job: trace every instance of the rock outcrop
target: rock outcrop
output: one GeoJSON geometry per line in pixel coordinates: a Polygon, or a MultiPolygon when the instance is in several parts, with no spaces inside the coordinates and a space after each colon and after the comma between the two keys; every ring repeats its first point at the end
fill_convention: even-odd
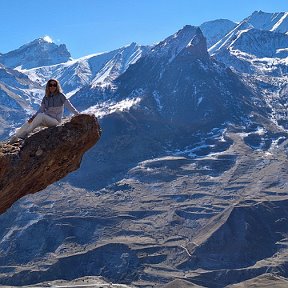
{"type": "Polygon", "coordinates": [[[65,122],[61,125],[40,130],[39,132],[33,134],[24,141],[13,144],[3,143],[0,144],[0,213],[4,212],[16,201],[25,195],[37,192],[65,176],[69,173],[79,168],[83,154],[99,140],[101,134],[101,130],[96,117],[91,115],[82,114],[75,116],[69,121],[65,122]]]}

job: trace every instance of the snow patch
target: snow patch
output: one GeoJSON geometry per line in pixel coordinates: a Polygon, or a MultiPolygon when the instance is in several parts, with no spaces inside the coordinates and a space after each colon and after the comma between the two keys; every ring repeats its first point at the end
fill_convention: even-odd
{"type": "Polygon", "coordinates": [[[203,96],[199,97],[197,102],[197,106],[198,108],[200,104],[203,100],[203,97],[201,97],[203,96]]]}
{"type": "Polygon", "coordinates": [[[154,91],[153,94],[155,100],[157,104],[158,110],[161,111],[163,109],[163,105],[161,103],[161,98],[160,94],[156,91],[154,91]]]}
{"type": "Polygon", "coordinates": [[[288,12],[284,13],[284,14],[281,18],[273,27],[270,31],[276,31],[280,26],[288,15],[288,12]]]}
{"type": "Polygon", "coordinates": [[[52,38],[48,35],[47,35],[42,38],[42,39],[47,42],[49,43],[53,43],[53,42],[52,38]]]}
{"type": "MultiPolygon", "coordinates": [[[[25,225],[20,225],[22,226],[17,225],[13,226],[3,238],[1,239],[0,244],[2,244],[10,240],[11,237],[16,238],[15,236],[14,236],[16,232],[17,235],[18,233],[17,238],[22,236],[20,235],[31,226],[32,226],[42,220],[45,217],[42,215],[38,214],[32,215],[32,214],[27,217],[29,217],[33,218],[27,222],[26,219],[17,219],[21,224],[21,222],[24,223],[25,221],[25,225]]],[[[27,216],[28,214],[27,213],[26,218],[27,216]]]]}
{"type": "Polygon", "coordinates": [[[261,136],[265,135],[266,131],[263,127],[257,127],[256,131],[251,132],[253,133],[249,132],[245,132],[239,133],[239,135],[243,140],[246,136],[247,137],[251,134],[256,134],[260,136],[261,136]]]}
{"type": "Polygon", "coordinates": [[[90,113],[94,114],[98,117],[100,118],[106,115],[112,114],[113,113],[117,111],[123,112],[124,111],[128,111],[134,106],[141,102],[141,98],[137,97],[138,98],[128,98],[123,100],[116,103],[106,102],[92,106],[82,112],[85,113],[90,114],[90,113]]]}

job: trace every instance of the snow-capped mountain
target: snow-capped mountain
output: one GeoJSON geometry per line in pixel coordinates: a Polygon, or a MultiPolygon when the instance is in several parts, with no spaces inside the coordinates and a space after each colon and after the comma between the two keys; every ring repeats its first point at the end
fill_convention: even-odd
{"type": "Polygon", "coordinates": [[[288,57],[288,35],[281,33],[251,28],[247,29],[241,29],[234,31],[224,39],[213,46],[209,51],[218,60],[224,63],[229,67],[233,67],[238,71],[246,73],[270,74],[275,76],[286,73],[288,67],[280,70],[275,67],[288,57]]]}
{"type": "Polygon", "coordinates": [[[216,19],[218,20],[208,21],[203,23],[199,26],[202,32],[206,39],[207,43],[207,47],[209,48],[215,44],[220,40],[228,33],[236,27],[237,25],[236,23],[227,19],[216,19]]]}
{"type": "Polygon", "coordinates": [[[111,98],[116,98],[121,101],[125,99],[130,95],[132,98],[136,95],[140,94],[148,88],[149,89],[161,80],[162,74],[165,70],[167,65],[173,62],[178,55],[181,54],[185,47],[189,47],[189,50],[194,51],[191,57],[202,57],[206,58],[209,57],[205,40],[199,28],[187,25],[179,31],[153,47],[136,62],[128,68],[126,72],[123,73],[108,87],[106,89],[98,86],[94,87],[85,87],[76,93],[72,98],[75,103],[79,103],[82,109],[87,109],[88,107],[111,98]],[[124,86],[129,87],[129,91],[123,91],[119,92],[124,86]],[[111,92],[111,86],[114,87],[111,92]],[[122,85],[118,85],[121,81],[122,85]],[[121,86],[120,90],[118,88],[121,86]]]}
{"type": "Polygon", "coordinates": [[[201,31],[198,27],[186,26],[154,47],[153,47],[150,53],[140,59],[137,63],[133,65],[117,79],[118,85],[118,91],[115,93],[121,95],[122,99],[128,95],[133,96],[142,91],[143,101],[149,102],[149,108],[152,109],[153,105],[161,116],[175,124],[178,122],[184,125],[191,125],[196,127],[201,123],[202,127],[210,124],[221,123],[247,114],[249,103],[253,97],[251,93],[232,72],[223,65],[212,60],[207,51],[206,41],[201,31]]]}
{"type": "Polygon", "coordinates": [[[286,128],[288,124],[286,111],[285,98],[282,92],[287,80],[288,66],[288,52],[287,17],[287,13],[266,13],[257,11],[244,20],[223,38],[209,49],[209,53],[218,60],[239,73],[250,74],[245,81],[250,84],[257,93],[263,97],[271,110],[271,116],[275,122],[286,128]]]}
{"type": "MultiPolygon", "coordinates": [[[[110,104],[115,106],[114,95],[136,95],[148,88],[152,94],[160,110],[165,111],[163,104],[168,98],[162,96],[155,83],[162,83],[170,64],[187,59],[198,61],[204,68],[203,63],[209,58],[202,34],[198,28],[187,25],[182,29],[161,42],[153,48],[140,46],[134,43],[128,46],[117,49],[113,51],[88,56],[72,60],[64,44],[59,46],[43,39],[37,39],[11,52],[0,55],[0,60],[9,67],[15,67],[29,77],[35,87],[43,87],[48,79],[53,77],[59,79],[65,93],[73,98],[74,103],[82,109],[86,109],[100,102],[105,102],[110,97],[114,99],[110,104]],[[123,81],[126,77],[134,79],[137,68],[142,66],[144,76],[127,82],[123,81]],[[118,92],[124,90],[124,82],[128,88],[128,82],[132,85],[128,94],[118,92]],[[124,73],[130,67],[129,74],[124,73]],[[119,77],[120,82],[114,81],[119,77]],[[121,83],[121,90],[117,87],[121,83]],[[33,61],[29,61],[33,55],[33,61]]],[[[274,32],[276,26],[284,28],[286,13],[264,13],[260,11],[254,13],[235,27],[236,23],[222,19],[203,23],[200,27],[205,33],[210,44],[222,37],[219,41],[209,49],[209,53],[218,60],[240,72],[274,73],[274,69],[278,73],[286,73],[287,65],[286,61],[287,51],[287,35],[274,32]],[[262,29],[268,29],[273,31],[252,29],[256,26],[262,29]],[[269,22],[271,26],[264,24],[269,22]]],[[[203,105],[203,93],[195,84],[191,89],[196,89],[194,102],[203,105]]],[[[38,92],[31,97],[38,103],[40,97],[38,92]]],[[[169,85],[161,87],[164,91],[169,85]]],[[[176,74],[171,77],[179,78],[176,74]]],[[[175,94],[177,89],[170,92],[175,94]]],[[[192,79],[190,74],[187,79],[192,79]]],[[[202,82],[201,87],[205,86],[202,82]]]]}
{"type": "Polygon", "coordinates": [[[2,61],[11,66],[17,66],[17,70],[1,64],[1,77],[0,81],[1,85],[1,101],[3,114],[3,118],[1,126],[2,129],[1,138],[6,138],[9,131],[21,119],[27,118],[27,115],[34,113],[44,95],[44,86],[49,78],[57,78],[62,85],[63,90],[68,97],[84,87],[85,88],[80,95],[85,94],[85,89],[91,90],[101,90],[110,85],[112,81],[127,69],[129,65],[135,63],[140,57],[148,52],[151,48],[144,46],[140,46],[135,43],[129,45],[109,52],[91,55],[78,59],[73,60],[65,58],[59,59],[59,49],[54,50],[55,44],[48,42],[43,39],[37,39],[23,46],[16,50],[3,55],[2,61]],[[28,54],[31,55],[36,48],[38,54],[37,58],[39,62],[25,62],[29,57],[25,58],[28,54]],[[38,66],[45,61],[45,66],[28,69],[31,66],[38,66]],[[17,114],[16,110],[11,110],[17,107],[23,112],[17,114]],[[64,63],[52,65],[47,64],[62,62],[64,63]],[[8,128],[7,132],[4,133],[3,127],[8,128]],[[48,50],[52,47],[53,49],[51,53],[48,50]],[[47,55],[51,58],[48,62],[47,55]],[[27,66],[27,69],[22,68],[27,66]]]}
{"type": "Polygon", "coordinates": [[[131,43],[130,45],[108,52],[90,55],[85,57],[68,61],[64,63],[30,69],[22,70],[22,72],[29,76],[31,80],[36,81],[44,85],[48,79],[55,78],[59,80],[65,93],[67,93],[69,97],[86,85],[90,85],[91,87],[100,86],[104,87],[108,85],[128,68],[130,64],[134,63],[150,49],[145,46],[140,46],[135,43],[131,43]]]}
{"type": "Polygon", "coordinates": [[[208,51],[212,55],[223,47],[224,49],[234,41],[242,31],[244,31],[253,28],[250,24],[245,21],[242,21],[234,28],[221,39],[211,47],[210,47],[208,51]]]}
{"type": "Polygon", "coordinates": [[[6,67],[13,68],[24,69],[28,69],[36,67],[56,64],[68,61],[71,57],[71,56],[66,47],[65,44],[56,45],[55,43],[48,41],[44,38],[39,38],[29,43],[24,45],[17,49],[4,54],[0,55],[0,63],[4,64],[6,67]]]}
{"type": "Polygon", "coordinates": [[[240,33],[238,37],[228,49],[230,50],[237,50],[249,54],[258,58],[284,58],[288,57],[288,35],[281,33],[277,33],[263,30],[265,31],[254,29],[250,29],[241,33],[240,33]]]}
{"type": "Polygon", "coordinates": [[[89,166],[94,165],[95,169],[89,171],[84,167],[85,174],[79,172],[68,178],[70,182],[85,188],[106,185],[108,177],[117,178],[126,170],[130,163],[136,163],[148,157],[165,154],[166,149],[182,151],[194,142],[197,131],[207,132],[228,122],[243,125],[249,119],[251,111],[265,115],[267,114],[265,103],[256,97],[241,81],[236,74],[222,64],[212,60],[207,51],[206,41],[199,27],[187,26],[168,37],[153,47],[149,53],[132,65],[113,82],[114,89],[98,91],[94,90],[86,91],[87,95],[79,92],[70,98],[75,104],[80,106],[87,113],[94,113],[101,118],[101,126],[103,130],[103,136],[97,148],[97,156],[91,154],[85,165],[89,166]],[[112,168],[107,157],[113,155],[117,158],[112,168]],[[91,99],[95,99],[94,106],[91,106],[91,99]],[[94,174],[98,175],[96,184],[94,174]],[[98,161],[96,165],[91,162],[98,161]]]}
{"type": "Polygon", "coordinates": [[[247,73],[272,74],[278,75],[280,73],[285,74],[286,70],[285,66],[288,49],[287,39],[288,23],[287,17],[288,13],[267,13],[260,11],[255,11],[254,13],[242,21],[224,37],[211,47],[209,49],[209,53],[214,56],[220,61],[224,63],[229,67],[233,67],[238,71],[247,73]],[[285,68],[283,69],[275,69],[277,65],[285,68]]]}
{"type": "Polygon", "coordinates": [[[257,11],[244,20],[224,37],[209,49],[209,53],[215,57],[219,61],[239,72],[259,75],[282,76],[286,74],[288,70],[287,62],[288,52],[288,40],[286,19],[287,13],[270,13],[258,12],[257,11]]]}
{"type": "Polygon", "coordinates": [[[288,12],[268,13],[261,11],[255,11],[253,14],[243,20],[245,21],[252,25],[254,28],[262,30],[266,30],[276,32],[287,33],[288,31],[288,12]]]}
{"type": "Polygon", "coordinates": [[[192,49],[197,46],[196,51],[198,51],[198,46],[201,45],[204,50],[201,54],[206,55],[207,45],[205,40],[203,39],[203,35],[200,29],[197,27],[189,25],[185,25],[181,30],[165,39],[155,46],[153,48],[151,52],[148,57],[153,59],[158,58],[163,58],[167,59],[171,63],[178,55],[185,48],[189,46],[191,50],[192,49]]]}

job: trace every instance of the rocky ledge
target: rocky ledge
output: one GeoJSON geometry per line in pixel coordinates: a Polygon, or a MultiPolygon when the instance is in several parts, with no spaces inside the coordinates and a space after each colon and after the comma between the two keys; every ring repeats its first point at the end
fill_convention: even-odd
{"type": "Polygon", "coordinates": [[[0,213],[4,212],[16,201],[20,198],[28,194],[35,193],[45,188],[49,185],[62,178],[71,172],[79,168],[83,154],[95,144],[99,139],[101,135],[101,130],[97,118],[93,115],[82,114],[73,117],[70,121],[65,121],[59,126],[43,129],[33,134],[24,141],[11,144],[4,142],[0,143],[0,213]]]}

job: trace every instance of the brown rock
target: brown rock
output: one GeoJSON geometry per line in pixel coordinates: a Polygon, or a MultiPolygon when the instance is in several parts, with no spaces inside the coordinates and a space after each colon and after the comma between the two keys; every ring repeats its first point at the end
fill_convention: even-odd
{"type": "Polygon", "coordinates": [[[59,126],[43,129],[27,138],[24,142],[16,142],[15,144],[1,143],[0,146],[0,213],[4,212],[16,201],[20,198],[28,194],[34,193],[44,189],[49,185],[62,178],[71,172],[79,168],[83,154],[99,140],[101,134],[101,130],[96,117],[92,115],[81,114],[73,117],[70,121],[65,122],[59,126]]]}

